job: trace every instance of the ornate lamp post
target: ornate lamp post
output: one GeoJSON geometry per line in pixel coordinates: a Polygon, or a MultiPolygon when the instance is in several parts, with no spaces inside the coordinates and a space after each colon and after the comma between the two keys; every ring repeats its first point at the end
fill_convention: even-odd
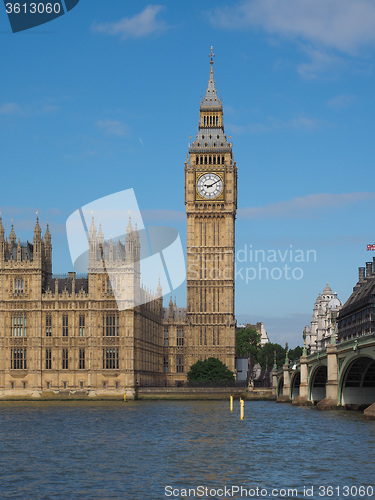
{"type": "Polygon", "coordinates": [[[288,351],[288,342],[286,342],[285,351],[285,364],[287,365],[289,364],[288,351]]]}
{"type": "Polygon", "coordinates": [[[331,313],[331,344],[334,345],[336,344],[336,336],[335,331],[336,319],[336,315],[334,310],[332,310],[331,313]]]}
{"type": "Polygon", "coordinates": [[[307,356],[306,341],[306,332],[304,328],[303,334],[303,338],[304,346],[302,352],[302,356],[307,356]]]}

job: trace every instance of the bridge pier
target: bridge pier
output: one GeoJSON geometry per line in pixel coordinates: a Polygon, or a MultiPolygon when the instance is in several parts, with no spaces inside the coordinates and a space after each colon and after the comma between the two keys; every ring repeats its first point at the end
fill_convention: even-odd
{"type": "Polygon", "coordinates": [[[283,395],[277,398],[276,402],[280,402],[282,403],[286,402],[290,402],[291,398],[290,397],[290,379],[289,364],[284,364],[283,367],[283,379],[284,383],[283,388],[283,395]]]}
{"type": "Polygon", "coordinates": [[[326,393],[326,397],[321,401],[317,405],[317,409],[323,411],[328,410],[337,409],[338,405],[338,374],[337,351],[337,345],[333,344],[326,347],[327,359],[327,374],[326,393]]]}
{"type": "Polygon", "coordinates": [[[375,420],[375,403],[373,403],[373,404],[364,410],[364,416],[366,420],[375,420]]]}
{"type": "Polygon", "coordinates": [[[300,356],[300,387],[299,396],[292,400],[292,404],[298,406],[307,406],[311,404],[308,399],[308,375],[307,360],[307,356],[300,356]]]}

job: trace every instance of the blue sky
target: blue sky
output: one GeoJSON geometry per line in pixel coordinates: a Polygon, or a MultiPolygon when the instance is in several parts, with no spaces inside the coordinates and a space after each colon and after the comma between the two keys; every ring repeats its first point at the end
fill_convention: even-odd
{"type": "MultiPolygon", "coordinates": [[[[280,0],[160,2],[114,0],[96,1],[82,0],[71,12],[48,24],[13,35],[4,10],[0,11],[1,77],[0,81],[1,181],[1,210],[6,233],[10,231],[11,217],[20,240],[31,239],[37,209],[43,229],[49,218],[53,240],[54,273],[72,270],[64,223],[74,210],[94,200],[123,189],[134,188],[146,225],[164,224],[178,228],[185,246],[184,169],[189,140],[197,131],[200,100],[208,81],[210,45],[214,45],[216,86],[223,100],[225,131],[231,137],[238,168],[238,209],[236,243],[241,261],[247,249],[246,262],[237,262],[236,313],[239,322],[263,321],[272,341],[297,345],[304,327],[310,320],[315,299],[328,281],[343,302],[348,298],[357,279],[357,268],[373,258],[365,244],[374,243],[375,71],[375,4],[370,0],[280,0]],[[273,262],[256,262],[250,259],[250,249],[274,255],[273,262]],[[298,279],[277,278],[286,264],[298,279]],[[304,263],[309,250],[317,257],[304,263]],[[259,264],[267,268],[259,277],[259,264]]],[[[178,304],[185,305],[185,283],[176,292],[178,304]]]]}

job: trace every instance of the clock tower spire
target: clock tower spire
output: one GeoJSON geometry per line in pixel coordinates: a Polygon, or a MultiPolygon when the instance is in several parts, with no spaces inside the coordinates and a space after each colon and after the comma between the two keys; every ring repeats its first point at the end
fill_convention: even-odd
{"type": "Polygon", "coordinates": [[[213,48],[211,46],[209,79],[205,95],[200,104],[200,112],[198,132],[194,141],[189,147],[188,160],[185,164],[185,202],[187,217],[187,313],[189,326],[189,357],[186,361],[187,369],[198,360],[213,357],[219,358],[233,371],[235,362],[234,272],[235,232],[235,220],[237,204],[237,167],[233,160],[232,145],[227,139],[224,129],[222,103],[218,96],[214,76],[213,48]]]}

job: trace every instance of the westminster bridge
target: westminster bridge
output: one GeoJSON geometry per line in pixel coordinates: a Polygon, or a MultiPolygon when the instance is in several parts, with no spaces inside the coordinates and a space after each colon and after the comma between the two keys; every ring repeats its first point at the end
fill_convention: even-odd
{"type": "Polygon", "coordinates": [[[282,368],[273,370],[273,390],[278,402],[291,402],[296,405],[316,405],[319,410],[327,410],[342,407],[358,409],[364,409],[365,418],[375,419],[375,333],[338,343],[332,343],[321,350],[307,356],[306,349],[298,362],[290,362],[287,357],[282,368]]]}

